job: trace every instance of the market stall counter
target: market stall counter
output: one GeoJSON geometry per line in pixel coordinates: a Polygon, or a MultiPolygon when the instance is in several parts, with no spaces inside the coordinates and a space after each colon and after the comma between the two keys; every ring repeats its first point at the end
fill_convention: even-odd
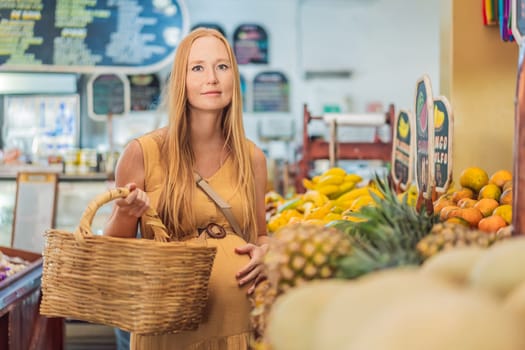
{"type": "Polygon", "coordinates": [[[38,350],[64,350],[64,320],[60,318],[48,318],[40,315],[39,308],[41,297],[42,256],[31,252],[0,246],[0,349],[13,350],[27,349],[38,350]]]}

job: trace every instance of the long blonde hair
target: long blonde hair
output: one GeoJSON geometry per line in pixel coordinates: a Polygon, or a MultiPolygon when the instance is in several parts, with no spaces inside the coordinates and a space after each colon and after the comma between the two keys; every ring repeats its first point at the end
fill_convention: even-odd
{"type": "Polygon", "coordinates": [[[159,201],[159,215],[174,239],[183,239],[197,230],[195,217],[192,202],[196,188],[194,178],[195,155],[191,147],[190,136],[190,122],[186,86],[186,79],[188,59],[193,42],[198,38],[209,36],[219,39],[226,47],[234,76],[232,102],[223,110],[221,125],[226,148],[230,150],[234,168],[238,170],[236,177],[236,190],[240,191],[241,201],[245,204],[242,209],[243,218],[240,224],[243,229],[243,238],[249,242],[255,242],[257,236],[256,229],[255,200],[255,187],[250,146],[245,135],[242,116],[242,101],[238,66],[232,49],[225,37],[216,30],[204,28],[198,28],[189,33],[179,44],[173,65],[166,95],[169,119],[167,134],[161,149],[166,174],[159,201]]]}

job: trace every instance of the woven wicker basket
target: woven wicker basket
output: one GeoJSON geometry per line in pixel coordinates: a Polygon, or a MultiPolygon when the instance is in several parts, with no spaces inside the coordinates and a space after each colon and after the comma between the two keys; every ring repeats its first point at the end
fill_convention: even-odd
{"type": "Polygon", "coordinates": [[[113,326],[140,334],[174,333],[189,330],[194,330],[198,327],[207,299],[207,290],[216,248],[206,246],[206,241],[168,242],[169,237],[157,214],[151,209],[147,214],[146,224],[151,226],[155,232],[155,240],[119,238],[93,235],[90,228],[95,213],[104,204],[114,199],[126,197],[129,192],[126,188],[118,188],[107,192],[95,198],[88,206],[82,216],[79,227],[74,233],[52,229],[45,232],[46,242],[43,255],[42,300],[39,313],[46,316],[64,317],[113,326]]]}

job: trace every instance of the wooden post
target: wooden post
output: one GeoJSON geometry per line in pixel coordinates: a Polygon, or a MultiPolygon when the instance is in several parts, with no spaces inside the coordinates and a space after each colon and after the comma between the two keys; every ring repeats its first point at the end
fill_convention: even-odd
{"type": "Polygon", "coordinates": [[[514,148],[513,188],[513,212],[512,214],[513,234],[523,234],[525,215],[525,196],[519,192],[525,188],[525,68],[523,63],[524,47],[520,45],[519,65],[517,81],[517,88],[515,104],[515,125],[514,148]]]}

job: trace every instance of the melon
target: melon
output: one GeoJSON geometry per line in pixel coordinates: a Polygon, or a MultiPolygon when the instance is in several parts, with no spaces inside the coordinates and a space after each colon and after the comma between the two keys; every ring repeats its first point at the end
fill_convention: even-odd
{"type": "Polygon", "coordinates": [[[319,280],[310,282],[289,290],[289,291],[278,298],[272,307],[269,318],[266,334],[267,339],[271,346],[272,350],[314,350],[312,339],[314,332],[313,328],[319,312],[324,307],[325,303],[331,299],[349,282],[345,280],[333,280],[319,280]]]}
{"type": "Polygon", "coordinates": [[[484,290],[494,295],[504,298],[516,286],[525,281],[525,274],[524,270],[525,264],[525,237],[507,239],[497,243],[490,247],[476,262],[472,268],[469,278],[470,285],[476,288],[484,290]]]}
{"type": "Polygon", "coordinates": [[[363,325],[380,313],[390,304],[400,299],[409,299],[416,295],[427,292],[439,292],[443,293],[459,288],[436,277],[423,275],[419,272],[419,268],[410,268],[404,267],[371,273],[351,282],[329,300],[319,314],[318,319],[313,329],[315,333],[313,341],[313,349],[327,349],[334,350],[343,349],[350,339],[357,337],[363,325]]]}
{"type": "Polygon", "coordinates": [[[470,273],[475,263],[485,251],[484,248],[472,246],[456,248],[450,250],[444,251],[434,255],[425,261],[421,268],[421,272],[424,274],[429,274],[446,280],[461,285],[467,284],[470,273]]]}
{"type": "Polygon", "coordinates": [[[503,309],[508,312],[516,315],[519,319],[522,329],[525,329],[525,282],[522,282],[519,286],[515,287],[507,296],[503,302],[503,309]]]}
{"type": "Polygon", "coordinates": [[[502,310],[499,302],[488,295],[472,290],[465,289],[423,293],[414,295],[409,298],[400,299],[384,308],[381,313],[375,313],[373,317],[367,320],[355,337],[349,338],[347,344],[339,349],[352,350],[423,350],[525,350],[525,334],[514,316],[502,310]]]}

